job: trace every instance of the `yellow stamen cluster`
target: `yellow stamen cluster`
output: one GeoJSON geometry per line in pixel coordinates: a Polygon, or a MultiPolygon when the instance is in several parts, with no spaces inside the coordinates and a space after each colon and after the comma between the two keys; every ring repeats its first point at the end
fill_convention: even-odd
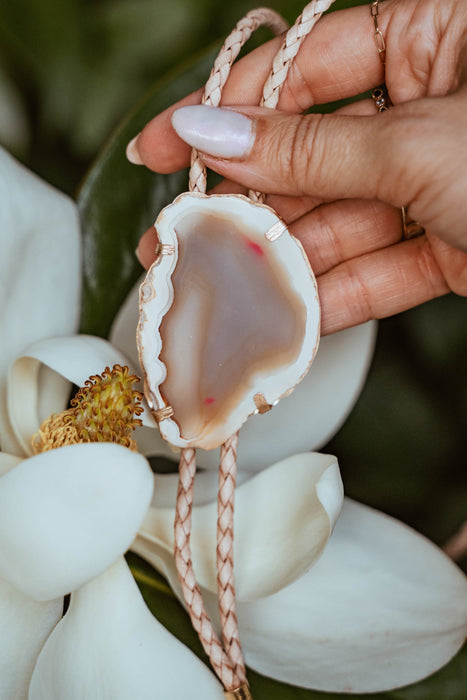
{"type": "Polygon", "coordinates": [[[35,454],[70,444],[97,442],[110,442],[119,444],[136,451],[136,444],[132,437],[134,428],[142,423],[138,417],[143,411],[141,403],[142,395],[132,387],[139,382],[139,378],[129,373],[128,367],[116,365],[111,369],[107,367],[101,375],[92,375],[71,401],[71,408],[57,415],[53,415],[42,424],[37,434],[33,436],[31,443],[35,454]]]}

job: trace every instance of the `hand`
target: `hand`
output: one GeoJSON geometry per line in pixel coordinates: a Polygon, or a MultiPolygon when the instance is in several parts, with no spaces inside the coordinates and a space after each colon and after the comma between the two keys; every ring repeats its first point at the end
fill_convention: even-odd
{"type": "MultiPolygon", "coordinates": [[[[224,92],[223,104],[235,106],[235,110],[193,108],[176,113],[175,126],[186,141],[200,150],[207,166],[227,178],[219,190],[240,192],[250,188],[268,193],[267,202],[289,223],[291,232],[301,240],[317,277],[322,308],[322,330],[324,334],[369,320],[394,314],[450,291],[467,295],[467,245],[467,85],[467,5],[461,0],[387,0],[379,5],[379,23],[387,48],[385,76],[374,42],[373,23],[367,5],[329,14],[321,19],[301,47],[282,91],[278,112],[243,106],[259,103],[263,86],[281,39],[276,39],[256,50],[235,65],[224,92]],[[310,106],[357,95],[385,81],[394,107],[379,114],[371,100],[358,101],[331,115],[300,115],[310,106]],[[409,241],[402,240],[400,206],[409,205],[410,215],[426,228],[426,235],[409,241]]],[[[200,103],[201,90],[151,120],[129,149],[129,158],[163,174],[188,165],[190,149],[173,130],[171,119],[176,108],[200,103]]],[[[142,237],[138,254],[146,267],[153,261],[154,228],[142,237]]]]}

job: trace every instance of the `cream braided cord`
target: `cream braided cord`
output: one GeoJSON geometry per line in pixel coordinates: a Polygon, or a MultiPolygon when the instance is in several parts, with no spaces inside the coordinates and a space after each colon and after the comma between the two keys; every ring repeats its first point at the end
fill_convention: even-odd
{"type": "MultiPolygon", "coordinates": [[[[275,34],[280,34],[286,30],[288,26],[287,22],[275,12],[267,8],[258,8],[251,11],[237,23],[236,27],[226,39],[215,61],[211,73],[205,86],[202,103],[212,106],[219,106],[222,94],[222,90],[229,76],[231,68],[241,49],[254,31],[261,26],[268,26],[275,34]]],[[[206,193],[206,169],[196,150],[192,149],[191,166],[189,176],[189,191],[206,193]]]]}
{"type": "MultiPolygon", "coordinates": [[[[281,90],[286,80],[291,65],[303,41],[310,32],[323,13],[330,7],[334,0],[312,0],[303,10],[285,36],[283,43],[273,61],[271,72],[264,85],[262,99],[260,105],[274,110],[278,104],[281,90]]],[[[264,202],[265,197],[262,193],[251,190],[247,194],[252,201],[264,202]]]]}
{"type": "Polygon", "coordinates": [[[185,602],[194,628],[198,634],[203,647],[216,673],[226,689],[235,689],[244,683],[245,671],[243,665],[243,674],[241,678],[237,676],[234,667],[222,646],[205,609],[200,588],[197,582],[192,563],[190,543],[193,500],[193,489],[196,470],[196,452],[194,448],[186,448],[181,450],[175,524],[175,563],[185,602]]]}
{"type": "Polygon", "coordinates": [[[233,553],[234,531],[234,503],[236,480],[238,437],[238,431],[222,445],[219,473],[217,538],[216,554],[218,598],[220,618],[222,630],[222,638],[224,649],[235,666],[236,674],[246,682],[246,674],[239,636],[235,604],[234,562],[233,553]]]}
{"type": "Polygon", "coordinates": [[[324,11],[328,9],[335,0],[312,0],[304,9],[293,25],[286,34],[283,44],[273,60],[272,69],[263,89],[263,97],[260,105],[268,108],[275,109],[278,103],[281,89],[285,82],[290,67],[303,41],[310,32],[324,11]]]}
{"type": "MultiPolygon", "coordinates": [[[[226,689],[228,698],[251,698],[246,677],[246,671],[239,637],[235,604],[235,590],[233,560],[234,522],[234,502],[238,437],[238,432],[222,444],[219,477],[216,563],[220,620],[222,629],[222,644],[205,609],[200,588],[197,583],[192,561],[190,542],[194,484],[196,469],[196,452],[194,448],[185,448],[181,450],[175,524],[175,562],[185,602],[193,625],[216,673],[226,689]]],[[[287,27],[285,21],[275,12],[266,8],[259,8],[248,13],[236,26],[223,45],[206,84],[202,103],[219,107],[223,88],[229,76],[231,67],[242,47],[255,29],[262,25],[270,26],[275,33],[282,33],[287,27]]],[[[303,41],[323,12],[328,9],[334,0],[312,0],[286,34],[281,48],[275,57],[270,75],[265,83],[261,105],[273,109],[277,106],[281,88],[285,81],[290,67],[303,41]]],[[[193,149],[189,180],[189,191],[206,193],[206,169],[197,152],[193,149]]],[[[264,195],[251,191],[248,196],[255,201],[263,201],[264,195]]]]}

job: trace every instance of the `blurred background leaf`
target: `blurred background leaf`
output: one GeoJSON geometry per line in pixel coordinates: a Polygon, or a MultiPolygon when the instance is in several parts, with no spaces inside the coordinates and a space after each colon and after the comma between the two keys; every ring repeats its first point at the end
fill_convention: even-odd
{"type": "Polygon", "coordinates": [[[154,223],[156,213],[172,201],[177,194],[186,189],[187,177],[186,171],[163,177],[145,169],[133,166],[125,158],[125,147],[129,140],[136,135],[150,118],[202,83],[209,73],[216,51],[210,50],[160,81],[141,105],[115,133],[91,169],[80,190],[79,204],[83,226],[84,260],[84,292],[82,316],[82,332],[107,336],[110,323],[127,294],[143,270],[134,256],[134,251],[141,233],[154,223]],[[120,270],[116,282],[115,270],[120,270]]]}
{"type": "MultiPolygon", "coordinates": [[[[116,311],[141,270],[133,255],[138,239],[164,205],[186,186],[186,173],[160,177],[125,162],[124,147],[150,117],[187,92],[203,84],[209,72],[216,46],[243,14],[257,4],[248,0],[234,0],[221,4],[212,0],[48,0],[0,0],[0,143],[46,180],[74,196],[81,182],[79,201],[83,224],[85,289],[82,330],[105,336],[116,311]]],[[[467,515],[466,439],[467,407],[466,359],[467,355],[466,300],[450,295],[380,323],[376,353],[366,386],[350,418],[325,449],[338,456],[348,495],[398,517],[440,544],[456,531],[467,515]]],[[[398,700],[467,700],[466,651],[431,679],[410,688],[374,697],[398,700]]],[[[163,587],[164,581],[147,566],[133,559],[133,565],[145,572],[138,580],[152,610],[189,645],[197,643],[180,606],[163,587]]],[[[259,698],[309,700],[337,696],[301,691],[253,676],[252,685],[259,698]]],[[[272,0],[268,4],[293,22],[306,0],[272,0]]],[[[341,0],[334,4],[335,10],[360,2],[341,0]]]]}

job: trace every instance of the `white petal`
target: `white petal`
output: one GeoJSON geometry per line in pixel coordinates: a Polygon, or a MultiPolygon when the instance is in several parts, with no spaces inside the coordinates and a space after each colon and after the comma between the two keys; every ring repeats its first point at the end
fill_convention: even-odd
{"type": "Polygon", "coordinates": [[[53,450],[25,460],[0,479],[0,575],[11,584],[37,600],[46,600],[61,596],[75,589],[110,566],[129,547],[139,528],[152,495],[153,479],[151,470],[144,457],[121,446],[108,443],[74,445],[53,450]]]}
{"type": "Polygon", "coordinates": [[[133,287],[114,320],[109,335],[109,339],[115,347],[118,347],[136,366],[140,367],[138,352],[136,342],[136,331],[138,322],[139,310],[139,289],[146,276],[146,271],[139,279],[137,284],[133,287]]]}
{"type": "Polygon", "coordinates": [[[19,464],[22,460],[22,458],[2,452],[0,452],[0,477],[7,473],[11,469],[19,464]]]}
{"type": "Polygon", "coordinates": [[[76,205],[67,197],[50,186],[26,169],[0,148],[0,239],[2,253],[0,257],[0,326],[2,336],[0,362],[0,441],[3,449],[18,454],[18,447],[9,427],[5,407],[5,374],[12,361],[32,342],[47,336],[74,332],[78,323],[81,280],[80,261],[80,236],[76,205]]]}
{"type": "MultiPolygon", "coordinates": [[[[12,365],[8,374],[8,407],[11,424],[18,442],[24,454],[32,455],[30,439],[44,420],[54,412],[61,412],[66,406],[69,396],[70,382],[81,387],[90,376],[101,373],[107,365],[111,367],[115,364],[128,365],[131,372],[136,372],[125,356],[107,341],[97,337],[84,335],[43,339],[26,348],[21,356],[12,365]]],[[[148,412],[149,425],[154,425],[153,419],[148,412]]]]}
{"type": "MultiPolygon", "coordinates": [[[[433,544],[403,524],[376,511],[346,499],[339,521],[322,557],[313,569],[292,585],[270,598],[238,605],[240,633],[247,663],[262,674],[296,685],[325,691],[363,693],[383,691],[418,681],[447,663],[463,643],[467,632],[467,579],[459,569],[433,544]]],[[[212,596],[208,606],[216,607],[212,596]]]]}
{"type": "Polygon", "coordinates": [[[37,662],[30,688],[29,700],[82,700],[88,698],[95,700],[127,700],[134,698],[140,700],[154,700],[158,698],[170,700],[223,700],[224,696],[221,685],[205,665],[154,618],[145,605],[127,565],[121,560],[109,570],[72,595],[70,608],[47,642],[37,662]]]}
{"type": "Polygon", "coordinates": [[[35,601],[0,579],[0,628],[2,632],[0,636],[0,697],[4,700],[27,700],[29,682],[39,653],[48,636],[62,615],[63,605],[63,598],[44,603],[35,601]]]}
{"type": "MultiPolygon", "coordinates": [[[[169,508],[173,511],[176,501],[178,486],[178,474],[172,473],[170,474],[155,474],[155,487],[152,501],[152,505],[156,508],[169,508]]],[[[212,471],[202,471],[197,473],[194,486],[194,504],[197,506],[209,504],[217,499],[218,489],[218,475],[212,471]]],[[[251,472],[237,472],[237,487],[254,477],[251,472]]]]}
{"type": "MultiPolygon", "coordinates": [[[[341,507],[343,495],[342,484],[336,459],[332,456],[315,453],[305,453],[285,460],[256,475],[238,488],[235,497],[235,577],[238,600],[251,600],[274,593],[295,580],[311,567],[325,547],[341,507]]],[[[194,567],[200,584],[212,591],[216,591],[216,500],[206,505],[195,507],[193,511],[193,526],[191,542],[194,567]]],[[[157,566],[162,556],[167,566],[172,566],[174,509],[152,508],[148,512],[132,549],[157,566]]]]}
{"type": "MultiPolygon", "coordinates": [[[[275,462],[299,452],[320,449],[343,423],[356,401],[364,383],[373,353],[376,334],[376,323],[370,322],[322,338],[316,357],[308,374],[289,396],[281,400],[274,409],[263,415],[251,416],[241,430],[238,457],[239,468],[246,471],[258,471],[275,462]]],[[[113,343],[128,355],[134,362],[138,362],[135,338],[138,315],[138,284],[131,292],[112,326],[110,337],[113,343]]],[[[171,450],[160,437],[158,431],[153,433],[151,445],[145,435],[144,454],[176,458],[171,450]]],[[[218,470],[219,450],[206,451],[198,449],[198,465],[203,468],[218,470]]]]}

